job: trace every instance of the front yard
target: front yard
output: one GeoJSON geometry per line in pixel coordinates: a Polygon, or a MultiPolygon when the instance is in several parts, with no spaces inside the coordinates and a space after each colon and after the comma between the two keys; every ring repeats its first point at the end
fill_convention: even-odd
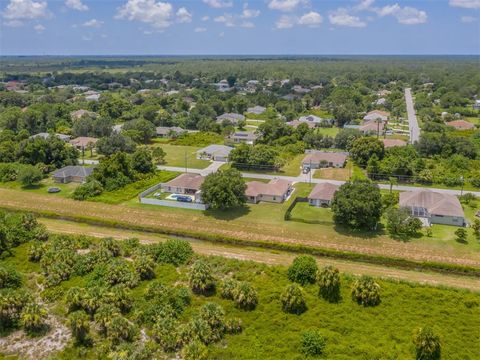
{"type": "Polygon", "coordinates": [[[166,163],[162,165],[177,167],[183,167],[187,166],[188,168],[203,169],[209,166],[210,162],[206,160],[200,160],[196,158],[196,151],[202,148],[200,147],[165,144],[156,144],[152,146],[159,146],[166,152],[165,162],[166,163]]]}

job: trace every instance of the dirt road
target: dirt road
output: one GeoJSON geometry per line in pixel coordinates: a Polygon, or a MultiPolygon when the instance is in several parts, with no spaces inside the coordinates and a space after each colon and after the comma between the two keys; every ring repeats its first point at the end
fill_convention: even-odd
{"type": "MultiPolygon", "coordinates": [[[[367,275],[384,278],[426,284],[436,286],[445,286],[466,289],[474,291],[480,291],[480,278],[448,275],[434,273],[403,270],[361,263],[317,257],[319,266],[333,265],[343,272],[355,275],[367,275]]],[[[247,260],[274,265],[289,265],[296,255],[285,252],[262,250],[216,244],[204,241],[190,240],[195,252],[205,255],[212,255],[243,260],[247,260]]],[[[41,218],[40,222],[46,225],[50,232],[68,234],[82,234],[97,237],[112,237],[118,239],[137,238],[143,243],[152,243],[164,241],[169,237],[161,235],[143,232],[117,229],[108,227],[98,226],[62,220],[57,220],[41,218]]]]}

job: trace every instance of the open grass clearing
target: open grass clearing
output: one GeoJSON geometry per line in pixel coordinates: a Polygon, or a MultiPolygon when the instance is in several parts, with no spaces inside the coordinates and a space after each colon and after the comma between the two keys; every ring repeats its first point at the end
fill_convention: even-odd
{"type": "Polygon", "coordinates": [[[165,159],[165,164],[162,165],[177,167],[186,167],[198,169],[203,169],[209,166],[210,162],[206,160],[201,160],[196,158],[196,152],[202,148],[200,147],[165,144],[162,144],[153,146],[160,146],[164,150],[166,154],[165,159]]]}

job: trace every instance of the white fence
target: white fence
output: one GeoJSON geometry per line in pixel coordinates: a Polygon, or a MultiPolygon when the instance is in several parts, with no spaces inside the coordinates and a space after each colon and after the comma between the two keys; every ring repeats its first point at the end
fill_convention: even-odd
{"type": "Polygon", "coordinates": [[[162,200],[151,198],[147,198],[146,196],[151,193],[161,188],[161,183],[155,185],[151,187],[139,194],[139,199],[140,203],[145,204],[170,207],[197,210],[205,210],[208,208],[208,204],[198,203],[192,203],[175,201],[167,200],[162,200]]]}

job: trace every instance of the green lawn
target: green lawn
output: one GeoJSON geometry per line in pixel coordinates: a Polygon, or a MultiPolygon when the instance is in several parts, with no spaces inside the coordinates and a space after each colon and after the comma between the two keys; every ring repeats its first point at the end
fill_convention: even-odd
{"type": "Polygon", "coordinates": [[[200,160],[196,158],[196,151],[202,148],[200,147],[165,144],[155,145],[153,146],[160,146],[164,150],[166,154],[165,161],[165,166],[184,167],[186,165],[190,168],[203,169],[209,166],[211,162],[204,160],[200,160]]]}
{"type": "Polygon", "coordinates": [[[300,221],[315,224],[322,224],[332,226],[334,226],[333,217],[330,208],[317,207],[309,205],[309,202],[298,202],[295,206],[291,214],[291,221],[300,221]]]}
{"type": "Polygon", "coordinates": [[[80,184],[71,182],[67,184],[57,183],[49,176],[41,181],[39,185],[30,187],[25,187],[18,181],[4,182],[0,182],[0,187],[37,193],[43,194],[47,194],[53,197],[69,197],[73,192],[80,184]],[[47,191],[49,187],[57,187],[61,189],[60,193],[53,193],[49,194],[47,191]]]}
{"type": "Polygon", "coordinates": [[[317,132],[323,134],[321,135],[328,136],[334,138],[338,133],[341,129],[337,127],[333,126],[335,127],[320,127],[316,129],[317,132]]]}

